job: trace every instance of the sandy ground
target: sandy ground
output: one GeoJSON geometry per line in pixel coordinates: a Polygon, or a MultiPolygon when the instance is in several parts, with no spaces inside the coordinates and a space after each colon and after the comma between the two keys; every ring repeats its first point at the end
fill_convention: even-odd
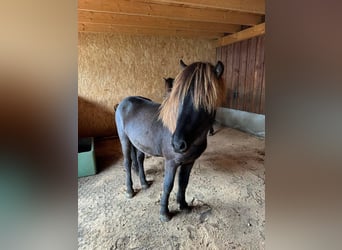
{"type": "Polygon", "coordinates": [[[169,209],[177,213],[170,222],[160,222],[159,217],[159,204],[162,192],[164,162],[163,158],[150,157],[145,160],[146,179],[154,182],[148,190],[141,190],[139,179],[134,175],[134,189],[139,192],[131,199],[127,199],[125,195],[125,174],[119,141],[115,139],[98,140],[95,145],[99,173],[94,176],[79,178],[78,185],[78,204],[79,208],[78,237],[79,249],[265,249],[265,197],[264,140],[233,129],[215,126],[216,134],[208,138],[208,148],[196,162],[191,173],[190,180],[186,195],[187,202],[194,207],[190,213],[180,212],[176,203],[177,179],[170,197],[169,209]]]}

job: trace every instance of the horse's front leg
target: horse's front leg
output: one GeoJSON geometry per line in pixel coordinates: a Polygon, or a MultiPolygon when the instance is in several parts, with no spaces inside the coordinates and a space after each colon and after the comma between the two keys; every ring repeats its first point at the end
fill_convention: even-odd
{"type": "Polygon", "coordinates": [[[179,188],[177,194],[177,201],[179,204],[181,210],[185,209],[189,209],[189,207],[186,201],[185,196],[186,189],[188,184],[189,180],[190,173],[193,166],[194,162],[184,165],[181,165],[178,178],[178,182],[179,188]]]}
{"type": "Polygon", "coordinates": [[[161,199],[161,204],[160,217],[161,221],[165,222],[169,221],[172,217],[171,213],[169,211],[168,206],[170,193],[171,193],[174,183],[175,174],[177,169],[177,165],[172,161],[168,160],[170,161],[165,161],[165,171],[163,189],[163,193],[161,199]]]}

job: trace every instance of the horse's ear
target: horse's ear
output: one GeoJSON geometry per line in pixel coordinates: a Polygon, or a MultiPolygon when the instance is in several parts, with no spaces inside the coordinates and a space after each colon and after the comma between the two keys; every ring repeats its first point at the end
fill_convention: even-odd
{"type": "Polygon", "coordinates": [[[181,64],[182,69],[186,68],[187,66],[183,61],[181,58],[180,62],[180,66],[181,64]]]}
{"type": "Polygon", "coordinates": [[[215,71],[217,78],[220,78],[221,77],[224,70],[224,66],[222,62],[220,61],[218,61],[215,67],[215,71]]]}

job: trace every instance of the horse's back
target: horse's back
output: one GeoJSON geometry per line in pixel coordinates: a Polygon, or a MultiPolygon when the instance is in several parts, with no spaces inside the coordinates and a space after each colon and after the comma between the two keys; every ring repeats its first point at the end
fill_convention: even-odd
{"type": "Polygon", "coordinates": [[[156,112],[157,114],[160,104],[156,103],[149,99],[144,97],[138,96],[129,96],[124,99],[120,102],[118,106],[115,114],[116,118],[122,118],[117,120],[129,121],[129,119],[135,119],[140,116],[145,117],[152,118],[152,115],[153,117],[156,112]]]}

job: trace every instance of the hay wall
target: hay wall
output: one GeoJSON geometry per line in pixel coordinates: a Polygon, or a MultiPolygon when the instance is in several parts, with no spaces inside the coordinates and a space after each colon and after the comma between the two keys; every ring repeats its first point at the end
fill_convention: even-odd
{"type": "Polygon", "coordinates": [[[210,41],[197,39],[190,39],[175,37],[143,36],[112,34],[79,33],[78,52],[78,78],[79,136],[108,136],[117,134],[113,118],[114,112],[113,108],[115,104],[119,103],[124,97],[132,95],[141,95],[158,102],[162,101],[164,93],[164,82],[163,77],[175,77],[180,70],[179,61],[182,58],[187,64],[196,61],[208,61],[216,64],[216,52],[210,41]]]}

